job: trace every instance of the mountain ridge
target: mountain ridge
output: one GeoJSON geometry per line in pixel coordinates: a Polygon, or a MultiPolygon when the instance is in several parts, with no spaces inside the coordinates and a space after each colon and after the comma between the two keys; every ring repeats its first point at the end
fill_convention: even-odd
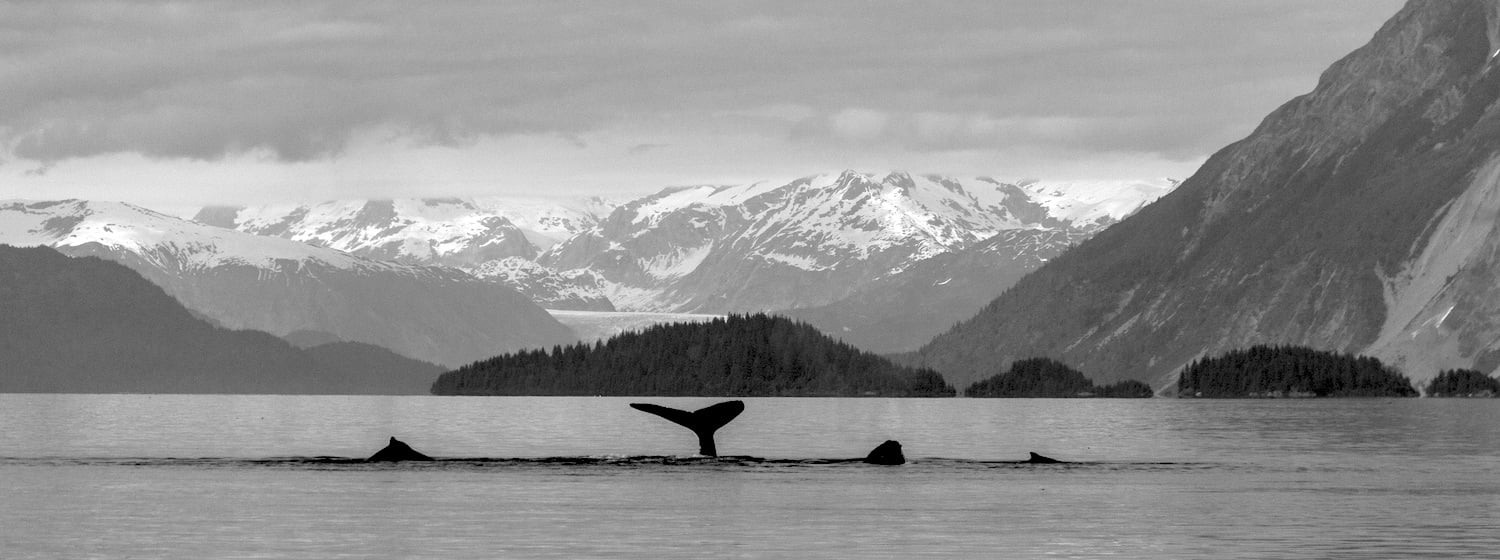
{"type": "MultiPolygon", "coordinates": [[[[865,284],[901,272],[921,260],[978,243],[1003,231],[1019,229],[1070,229],[1093,232],[1113,222],[1120,206],[1069,200],[1035,182],[1032,190],[986,178],[961,180],[940,176],[893,172],[882,175],[846,171],[802,178],[785,184],[674,187],[620,206],[590,232],[582,233],[543,253],[538,260],[557,269],[588,268],[604,281],[611,300],[621,309],[713,313],[788,309],[830,303],[847,296],[865,284]],[[1050,216],[1046,204],[1075,211],[1076,224],[1050,216]]],[[[1173,189],[1175,182],[1138,183],[1148,195],[1173,189]]]]}
{"type": "Polygon", "coordinates": [[[229,328],[258,330],[280,335],[306,330],[328,333],[346,341],[370,343],[434,363],[459,364],[510,349],[547,346],[573,341],[573,333],[515,290],[449,268],[382,262],[303,243],[202,225],[127,204],[73,200],[40,202],[0,201],[0,243],[50,246],[72,256],[95,256],[123,263],[166,290],[191,309],[229,328]]]}
{"type": "MultiPolygon", "coordinates": [[[[924,345],[915,360],[940,371],[956,384],[981,377],[1019,358],[1048,355],[1085,370],[1107,372],[1108,379],[1143,378],[1161,390],[1188,361],[1205,354],[1253,344],[1295,344],[1353,353],[1370,349],[1387,327],[1387,300],[1400,300],[1408,285],[1388,280],[1397,276],[1434,277],[1427,271],[1410,272],[1413,258],[1434,241],[1437,228],[1462,192],[1487,186],[1488,174],[1474,172],[1493,158],[1500,130],[1494,102],[1500,94],[1500,72],[1492,72],[1497,32],[1496,4],[1481,2],[1409,2],[1363,46],[1331,65],[1312,92],[1291,100],[1268,115],[1249,136],[1218,151],[1179,188],[1033,272],[971,319],[924,345]]],[[[1415,363],[1426,349],[1409,346],[1375,355],[1399,365],[1415,363]]],[[[1474,335],[1461,361],[1471,360],[1496,340],[1474,335]]],[[[1437,372],[1411,371],[1419,380],[1437,372]]],[[[1485,320],[1487,332],[1500,332],[1485,320]]]]}
{"type": "Polygon", "coordinates": [[[575,208],[574,218],[556,223],[569,235],[552,245],[532,244],[535,254],[508,244],[519,236],[509,233],[546,220],[527,216],[528,210],[506,209],[508,198],[492,197],[482,204],[469,199],[418,199],[337,201],[311,205],[202,209],[197,218],[206,223],[341,248],[357,254],[415,264],[444,264],[508,284],[550,309],[590,311],[719,312],[734,310],[774,310],[834,301],[846,291],[828,285],[863,285],[910,266],[913,262],[985,240],[1001,231],[1019,228],[1070,228],[1094,232],[1176,185],[1170,180],[1109,182],[1004,182],[989,178],[963,179],[900,172],[862,173],[848,170],[804,177],[790,182],[765,181],[745,184],[676,186],[618,204],[601,199],[554,203],[557,208],[575,208]],[[785,289],[765,289],[771,278],[787,284],[785,289]],[[475,225],[493,220],[489,229],[475,225]]]}
{"type": "Polygon", "coordinates": [[[0,312],[5,318],[0,330],[0,392],[107,392],[312,394],[423,394],[442,369],[435,365],[405,358],[382,348],[342,342],[303,351],[265,332],[223,329],[199,319],[159,287],[119,263],[91,257],[70,258],[49,247],[20,248],[0,244],[0,312]]]}

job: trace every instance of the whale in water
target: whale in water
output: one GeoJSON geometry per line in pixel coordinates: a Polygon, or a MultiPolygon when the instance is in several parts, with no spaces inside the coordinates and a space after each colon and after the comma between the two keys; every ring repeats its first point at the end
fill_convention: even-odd
{"type": "Polygon", "coordinates": [[[1029,452],[1029,458],[1021,462],[1031,464],[1058,464],[1065,463],[1067,462],[1037,454],[1034,452],[1029,452]]]}
{"type": "MultiPolygon", "coordinates": [[[[648,403],[630,403],[631,408],[659,416],[693,431],[699,438],[699,454],[705,456],[718,457],[714,435],[717,430],[730,422],[743,412],[745,406],[743,402],[737,400],[722,402],[691,412],[648,403]]],[[[862,459],[841,460],[836,462],[850,461],[881,465],[903,465],[905,460],[900,443],[894,440],[888,440],[878,446],[862,459]]]]}
{"type": "Polygon", "coordinates": [[[405,443],[391,437],[387,446],[368,458],[366,462],[389,462],[412,461],[433,461],[433,458],[417,451],[405,443]]]}
{"type": "Polygon", "coordinates": [[[887,440],[871,451],[862,461],[866,463],[880,465],[901,465],[905,463],[905,459],[902,450],[901,444],[894,440],[887,440]]]}
{"type": "Polygon", "coordinates": [[[746,408],[742,401],[735,400],[718,403],[692,412],[646,403],[631,403],[629,406],[638,410],[659,416],[687,428],[695,433],[699,440],[699,454],[706,456],[718,456],[714,438],[716,431],[737,417],[746,408]]]}

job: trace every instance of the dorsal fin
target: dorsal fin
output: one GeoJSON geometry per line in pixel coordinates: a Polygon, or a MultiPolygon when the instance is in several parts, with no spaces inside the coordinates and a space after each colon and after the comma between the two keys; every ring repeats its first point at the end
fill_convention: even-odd
{"type": "Polygon", "coordinates": [[[1031,457],[1025,462],[1032,463],[1063,463],[1063,461],[1040,455],[1034,452],[1029,452],[1031,457]]]}
{"type": "Polygon", "coordinates": [[[432,461],[432,458],[415,450],[407,444],[391,437],[387,446],[370,457],[365,461],[372,462],[424,461],[432,461]]]}

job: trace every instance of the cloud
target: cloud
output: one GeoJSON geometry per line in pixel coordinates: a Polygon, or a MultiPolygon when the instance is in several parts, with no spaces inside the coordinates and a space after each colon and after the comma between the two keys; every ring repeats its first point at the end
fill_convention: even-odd
{"type": "Polygon", "coordinates": [[[860,142],[866,142],[874,140],[884,135],[890,119],[884,112],[860,108],[848,108],[827,117],[829,131],[834,137],[844,140],[860,142]]]}
{"type": "Polygon", "coordinates": [[[834,0],[814,3],[774,1],[750,5],[688,2],[448,2],[428,5],[357,2],[0,3],[0,152],[43,163],[115,153],[211,161],[238,154],[263,152],[285,162],[339,158],[361,134],[388,130],[420,145],[465,146],[487,137],[535,134],[583,140],[593,131],[640,122],[672,122],[677,128],[711,130],[751,117],[778,123],[797,141],[852,145],[888,144],[929,151],[1034,144],[1089,150],[1131,149],[1151,153],[1206,153],[1244,133],[1274,105],[1309,88],[1322,67],[1365,40],[1394,9],[1398,0],[1323,2],[1010,2],[876,3],[834,0]]]}
{"type": "Polygon", "coordinates": [[[641,155],[653,151],[665,148],[670,146],[670,144],[656,143],[642,143],[634,145],[627,149],[627,155],[641,155]]]}
{"type": "Polygon", "coordinates": [[[1071,153],[1138,153],[1180,160],[1202,157],[1199,149],[1215,131],[1199,130],[1181,118],[1159,117],[1049,115],[996,117],[980,113],[955,113],[928,111],[904,114],[891,114],[859,108],[847,108],[830,114],[808,116],[791,129],[792,140],[804,143],[831,142],[853,147],[885,147],[920,153],[955,151],[1001,151],[1021,148],[1071,153]]]}
{"type": "Polygon", "coordinates": [[[27,177],[41,177],[47,175],[52,169],[55,166],[51,164],[43,164],[36,167],[25,170],[22,174],[27,177]]]}

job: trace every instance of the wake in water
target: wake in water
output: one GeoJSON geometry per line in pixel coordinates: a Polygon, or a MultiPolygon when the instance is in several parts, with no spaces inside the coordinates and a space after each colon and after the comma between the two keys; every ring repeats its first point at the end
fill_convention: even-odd
{"type": "MultiPolygon", "coordinates": [[[[0,465],[31,466],[93,466],[246,469],[334,470],[339,471],[480,471],[514,469],[582,469],[607,471],[615,469],[699,468],[741,470],[767,470],[821,468],[884,470],[889,467],[869,464],[862,459],[787,459],[738,456],[603,455],[592,456],[496,458],[484,457],[458,458],[437,457],[427,461],[391,462],[372,462],[362,458],[331,456],[301,456],[254,458],[209,457],[191,458],[112,458],[108,457],[60,458],[0,458],[0,465]]],[[[991,469],[1040,470],[1055,472],[1078,471],[1193,470],[1217,467],[1211,464],[1160,462],[1073,462],[1039,463],[1024,461],[990,461],[934,457],[909,459],[902,467],[911,469],[967,471],[991,469]]]]}

